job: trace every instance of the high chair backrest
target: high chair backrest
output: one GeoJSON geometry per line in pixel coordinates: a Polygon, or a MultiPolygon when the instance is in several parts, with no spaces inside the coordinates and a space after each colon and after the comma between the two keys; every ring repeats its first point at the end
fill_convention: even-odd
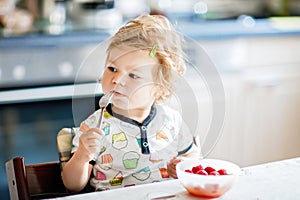
{"type": "Polygon", "coordinates": [[[7,174],[9,191],[10,195],[10,199],[15,200],[27,200],[34,199],[51,198],[69,195],[71,194],[66,189],[63,184],[61,177],[60,162],[49,162],[34,164],[30,164],[26,165],[23,157],[15,157],[10,160],[6,162],[6,172],[7,174]]]}
{"type": "MultiPolygon", "coordinates": [[[[37,199],[52,198],[70,195],[73,194],[78,194],[69,191],[65,188],[61,176],[61,172],[66,162],[71,158],[72,154],[71,152],[72,148],[72,140],[75,134],[74,132],[74,128],[62,128],[57,134],[57,148],[59,157],[59,161],[51,162],[47,162],[34,164],[30,164],[26,165],[24,157],[15,157],[10,160],[6,162],[6,171],[8,180],[8,184],[10,196],[10,199],[15,200],[24,200],[37,199]]],[[[93,191],[88,184],[82,191],[77,193],[83,193],[93,191]]]]}

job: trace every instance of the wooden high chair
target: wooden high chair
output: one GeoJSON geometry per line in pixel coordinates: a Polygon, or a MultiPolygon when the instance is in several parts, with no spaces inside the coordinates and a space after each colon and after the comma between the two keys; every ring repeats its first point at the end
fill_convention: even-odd
{"type": "Polygon", "coordinates": [[[74,133],[71,128],[63,128],[57,135],[57,146],[59,157],[59,161],[53,162],[48,162],[33,164],[26,165],[24,157],[15,157],[10,160],[6,162],[6,170],[8,181],[8,186],[10,195],[10,199],[15,200],[23,200],[38,199],[59,197],[74,194],[70,192],[65,188],[61,178],[61,172],[62,168],[66,162],[70,159],[71,155],[72,137],[73,139],[74,133]]]}
{"type": "Polygon", "coordinates": [[[6,162],[6,170],[8,181],[8,186],[10,195],[10,199],[15,200],[25,200],[36,199],[51,198],[69,195],[70,194],[64,186],[61,177],[61,170],[59,162],[50,162],[26,165],[23,157],[15,157],[10,160],[6,162]]]}

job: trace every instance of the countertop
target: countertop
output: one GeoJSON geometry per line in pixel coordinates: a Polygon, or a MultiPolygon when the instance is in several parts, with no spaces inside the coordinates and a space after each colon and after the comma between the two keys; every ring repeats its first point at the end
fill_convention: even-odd
{"type": "MultiPolygon", "coordinates": [[[[244,37],[290,35],[300,35],[300,17],[278,17],[257,19],[247,16],[242,16],[236,19],[218,20],[203,20],[195,18],[175,19],[170,19],[172,23],[178,31],[184,35],[193,39],[214,39],[236,37],[244,37]]],[[[106,39],[116,31],[118,27],[114,30],[95,29],[93,30],[78,30],[66,29],[66,31],[61,34],[54,35],[46,34],[41,31],[36,31],[22,35],[16,36],[0,36],[0,48],[6,48],[43,46],[74,45],[79,45],[91,43],[99,43],[106,39]]]]}
{"type": "MultiPolygon", "coordinates": [[[[230,190],[221,197],[216,199],[229,200],[294,200],[300,198],[299,181],[300,183],[300,157],[296,158],[278,161],[243,168],[241,173],[237,181],[230,190]]],[[[177,196],[170,198],[163,198],[166,199],[191,199],[198,200],[202,198],[197,198],[190,195],[188,193],[180,183],[178,179],[174,180],[170,180],[162,182],[141,185],[101,192],[95,192],[86,194],[76,195],[56,199],[64,200],[89,199],[117,199],[121,196],[126,196],[133,200],[140,200],[149,199],[149,195],[160,192],[164,195],[169,194],[177,196]]]]}

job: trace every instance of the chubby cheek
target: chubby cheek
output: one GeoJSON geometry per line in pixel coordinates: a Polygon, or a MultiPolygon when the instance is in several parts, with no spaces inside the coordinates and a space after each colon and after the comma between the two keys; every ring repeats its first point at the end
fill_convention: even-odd
{"type": "Polygon", "coordinates": [[[155,96],[155,92],[152,86],[145,86],[147,87],[142,87],[138,88],[132,92],[130,96],[129,95],[129,100],[130,104],[140,104],[138,105],[145,104],[150,104],[154,102],[155,96]]]}
{"type": "Polygon", "coordinates": [[[104,76],[103,77],[101,81],[101,85],[103,92],[104,93],[105,93],[109,92],[112,88],[113,87],[109,79],[104,76]]]}

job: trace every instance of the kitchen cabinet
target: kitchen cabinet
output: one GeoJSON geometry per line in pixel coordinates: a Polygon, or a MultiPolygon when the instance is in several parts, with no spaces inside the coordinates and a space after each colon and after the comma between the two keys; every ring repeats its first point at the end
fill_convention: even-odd
{"type": "Polygon", "coordinates": [[[242,104],[241,105],[246,109],[241,109],[244,113],[244,122],[243,129],[244,135],[242,139],[243,147],[247,152],[243,157],[241,161],[246,163],[253,159],[253,162],[261,163],[270,160],[277,160],[280,158],[285,158],[297,156],[300,154],[300,147],[299,143],[300,139],[300,126],[297,120],[300,113],[300,70],[298,73],[298,77],[286,76],[277,77],[270,83],[265,84],[259,82],[262,80],[253,80],[244,84],[244,92],[242,104]]]}
{"type": "MultiPolygon", "coordinates": [[[[217,143],[209,157],[221,158],[233,161],[242,166],[247,166],[282,159],[298,156],[300,155],[300,125],[298,121],[300,113],[300,59],[298,51],[300,48],[300,36],[282,36],[280,37],[254,37],[232,40],[231,44],[219,49],[217,43],[212,41],[203,44],[221,72],[226,96],[226,112],[223,130],[217,143]],[[223,62],[224,57],[218,55],[226,55],[228,59],[223,62]],[[233,66],[230,71],[227,66],[233,66]],[[229,59],[236,57],[236,59],[229,59]]],[[[228,40],[220,41],[225,44],[228,40]]]]}

